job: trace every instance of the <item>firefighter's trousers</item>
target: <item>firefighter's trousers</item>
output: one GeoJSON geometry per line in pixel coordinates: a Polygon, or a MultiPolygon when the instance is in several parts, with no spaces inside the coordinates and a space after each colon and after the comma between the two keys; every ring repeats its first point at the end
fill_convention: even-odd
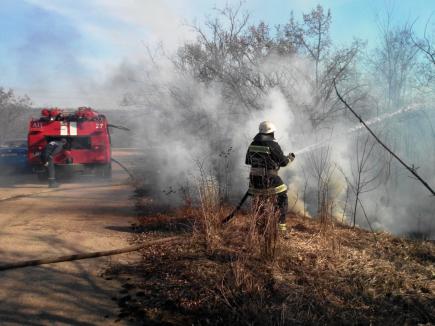
{"type": "Polygon", "coordinates": [[[274,211],[279,210],[279,224],[284,224],[286,219],[286,214],[288,210],[288,200],[287,191],[276,194],[270,195],[265,195],[253,194],[254,197],[256,197],[254,200],[256,207],[255,209],[259,209],[261,215],[263,212],[265,207],[262,203],[271,199],[274,206],[274,211]]]}
{"type": "Polygon", "coordinates": [[[288,209],[288,204],[287,187],[278,175],[263,176],[250,175],[250,182],[249,193],[254,196],[258,195],[265,199],[270,198],[274,198],[274,204],[279,210],[280,214],[279,219],[279,223],[281,224],[285,223],[286,214],[288,209]]]}
{"type": "Polygon", "coordinates": [[[287,191],[286,191],[278,194],[276,199],[278,208],[279,208],[280,213],[279,222],[281,224],[285,224],[286,214],[288,210],[288,200],[287,191]]]}
{"type": "Polygon", "coordinates": [[[48,180],[49,186],[50,188],[59,186],[58,185],[56,179],[55,173],[55,169],[54,160],[52,156],[48,156],[48,167],[47,165],[48,173],[48,180]]]}

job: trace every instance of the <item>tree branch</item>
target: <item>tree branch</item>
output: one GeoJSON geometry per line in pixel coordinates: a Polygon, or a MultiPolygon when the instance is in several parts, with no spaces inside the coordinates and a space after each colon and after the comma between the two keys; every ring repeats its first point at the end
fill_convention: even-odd
{"type": "Polygon", "coordinates": [[[361,118],[347,103],[342,97],[338,91],[335,79],[333,81],[334,86],[337,96],[341,102],[345,105],[346,109],[347,107],[359,121],[360,123],[364,125],[364,126],[380,145],[386,150],[401,164],[417,178],[431,193],[431,194],[435,196],[435,191],[430,187],[426,181],[421,178],[413,168],[409,166],[399,157],[383,143],[361,118]]]}

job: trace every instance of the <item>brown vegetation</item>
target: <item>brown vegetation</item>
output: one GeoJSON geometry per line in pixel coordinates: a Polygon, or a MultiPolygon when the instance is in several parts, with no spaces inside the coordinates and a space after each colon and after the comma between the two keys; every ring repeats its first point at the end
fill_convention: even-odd
{"type": "MultiPolygon", "coordinates": [[[[214,220],[224,218],[227,209],[221,207],[211,215],[204,205],[197,208],[190,206],[168,214],[141,214],[137,241],[175,234],[186,234],[186,241],[158,247],[144,249],[142,264],[123,271],[123,276],[134,277],[136,285],[129,285],[119,300],[122,317],[147,324],[163,324],[176,325],[187,324],[204,325],[236,324],[263,325],[306,324],[422,324],[435,322],[435,246],[433,242],[420,242],[397,238],[385,233],[376,233],[376,241],[370,232],[334,222],[322,225],[318,220],[294,216],[289,217],[290,239],[267,240],[267,233],[259,221],[260,214],[250,211],[241,213],[225,228],[205,220],[211,216],[214,220]],[[271,245],[275,246],[273,251],[263,250],[271,245]]],[[[143,205],[137,204],[146,210],[148,204],[143,205]]]]}

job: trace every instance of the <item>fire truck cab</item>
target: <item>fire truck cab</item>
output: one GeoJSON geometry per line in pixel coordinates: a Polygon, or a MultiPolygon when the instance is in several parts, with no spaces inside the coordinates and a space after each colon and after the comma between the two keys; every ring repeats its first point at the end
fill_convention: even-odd
{"type": "Polygon", "coordinates": [[[47,144],[52,141],[60,141],[65,138],[66,143],[61,151],[53,157],[57,172],[91,172],[99,176],[106,177],[111,177],[111,152],[110,137],[107,120],[105,116],[88,107],[81,107],[73,112],[68,112],[57,108],[47,109],[42,109],[40,117],[36,119],[32,118],[29,123],[28,142],[28,163],[41,179],[46,175],[44,156],[47,144]]]}

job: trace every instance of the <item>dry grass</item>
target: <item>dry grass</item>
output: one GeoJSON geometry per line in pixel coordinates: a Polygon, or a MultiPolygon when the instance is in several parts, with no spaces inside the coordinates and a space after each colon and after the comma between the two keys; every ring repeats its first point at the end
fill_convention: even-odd
{"type": "Polygon", "coordinates": [[[221,240],[220,234],[221,224],[224,214],[223,208],[220,204],[220,189],[216,179],[211,177],[203,176],[198,181],[197,188],[198,186],[199,202],[199,214],[194,214],[195,220],[194,237],[203,240],[206,246],[206,250],[212,253],[215,249],[219,247],[221,240]]]}
{"type": "Polygon", "coordinates": [[[247,217],[247,223],[249,226],[248,238],[250,241],[251,252],[255,253],[255,249],[259,248],[260,257],[266,260],[273,261],[275,258],[279,244],[278,231],[277,227],[278,223],[279,213],[275,206],[276,197],[270,197],[263,198],[259,197],[255,197],[252,201],[252,206],[247,217]]]}
{"type": "Polygon", "coordinates": [[[149,214],[141,219],[141,238],[151,238],[185,233],[189,241],[144,250],[142,266],[136,266],[137,286],[141,296],[132,297],[132,304],[123,306],[123,313],[141,323],[154,325],[167,324],[222,325],[231,324],[264,325],[315,324],[384,324],[411,325],[435,323],[435,244],[429,241],[419,242],[397,238],[385,233],[377,233],[375,242],[370,232],[333,222],[321,223],[317,220],[294,216],[288,219],[288,228],[292,229],[289,240],[279,239],[276,234],[276,218],[267,203],[257,203],[256,209],[241,213],[224,228],[218,223],[231,209],[222,207],[213,199],[216,192],[205,190],[201,206],[179,209],[171,214],[149,214]]]}

